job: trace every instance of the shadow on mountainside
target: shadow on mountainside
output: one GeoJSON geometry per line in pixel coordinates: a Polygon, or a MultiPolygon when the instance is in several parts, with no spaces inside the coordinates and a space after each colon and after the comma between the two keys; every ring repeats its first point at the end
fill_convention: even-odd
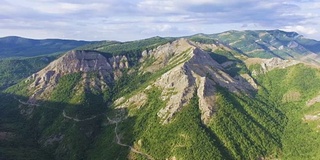
{"type": "MultiPolygon", "coordinates": [[[[132,135],[130,128],[125,129],[125,133],[117,131],[121,139],[117,139],[115,128],[117,124],[111,124],[108,118],[117,118],[117,113],[122,112],[122,118],[126,118],[126,110],[118,111],[105,107],[103,111],[100,110],[99,113],[92,113],[84,117],[84,113],[77,114],[76,110],[72,112],[64,111],[67,109],[73,111],[69,108],[75,108],[80,106],[64,103],[47,101],[37,102],[37,105],[27,104],[27,97],[2,93],[0,93],[0,151],[0,159],[19,159],[91,159],[96,156],[89,153],[98,153],[101,155],[96,155],[100,158],[115,158],[126,159],[130,151],[130,143],[127,144],[127,141],[132,135]],[[98,148],[96,144],[101,143],[101,138],[108,138],[102,140],[107,144],[106,148],[98,148]],[[119,140],[123,144],[129,145],[127,146],[122,146],[118,144],[119,140]],[[102,149],[103,153],[98,151],[102,149]],[[28,113],[32,111],[32,115],[28,113]]],[[[134,122],[134,118],[130,118],[130,121],[134,122]]],[[[98,106],[91,106],[92,108],[98,106]]]]}

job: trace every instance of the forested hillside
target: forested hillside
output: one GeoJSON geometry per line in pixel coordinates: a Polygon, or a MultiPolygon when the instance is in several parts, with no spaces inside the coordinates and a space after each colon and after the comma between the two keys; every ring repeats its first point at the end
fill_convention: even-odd
{"type": "Polygon", "coordinates": [[[318,135],[320,118],[320,72],[317,60],[319,41],[306,39],[295,33],[275,30],[273,31],[232,31],[211,35],[200,34],[179,38],[168,38],[154,37],[149,39],[127,42],[106,41],[87,44],[58,56],[42,56],[29,58],[1,60],[0,79],[2,91],[0,95],[0,159],[130,159],[309,159],[319,160],[320,139],[318,135]],[[313,57],[313,61],[307,58],[313,57]]]}

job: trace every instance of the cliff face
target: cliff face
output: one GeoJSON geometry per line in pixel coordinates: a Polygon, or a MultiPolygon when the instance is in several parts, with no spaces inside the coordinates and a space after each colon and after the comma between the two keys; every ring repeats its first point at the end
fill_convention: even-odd
{"type": "Polygon", "coordinates": [[[259,58],[248,58],[245,62],[247,66],[252,66],[250,65],[258,64],[260,67],[252,71],[252,75],[255,76],[257,75],[266,73],[274,69],[281,69],[289,67],[303,62],[295,60],[285,60],[278,58],[263,59],[259,58]]]}
{"type": "Polygon", "coordinates": [[[29,102],[34,102],[38,99],[47,98],[50,93],[55,87],[58,83],[60,78],[65,75],[75,73],[82,72],[82,84],[84,84],[84,87],[89,87],[89,86],[103,90],[107,87],[109,83],[121,76],[121,69],[127,68],[129,67],[127,58],[125,56],[119,57],[121,56],[113,57],[108,59],[99,53],[91,51],[70,51],[58,59],[49,64],[49,65],[40,71],[34,74],[27,79],[34,82],[29,86],[29,90],[33,92],[32,96],[30,97],[29,102]],[[87,74],[92,72],[96,73],[99,75],[93,79],[88,78],[87,74]]]}

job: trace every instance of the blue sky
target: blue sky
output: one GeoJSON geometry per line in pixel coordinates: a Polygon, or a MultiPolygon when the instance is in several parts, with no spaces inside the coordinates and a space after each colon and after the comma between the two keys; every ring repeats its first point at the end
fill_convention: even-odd
{"type": "Polygon", "coordinates": [[[12,35],[41,39],[46,38],[55,38],[89,40],[118,40],[123,41],[140,39],[155,36],[179,36],[190,35],[198,33],[206,33],[208,34],[222,32],[228,30],[249,30],[272,29],[280,29],[288,31],[295,31],[301,34],[305,37],[320,40],[320,2],[317,0],[269,0],[265,1],[257,0],[31,0],[0,0],[0,37],[12,35]]]}

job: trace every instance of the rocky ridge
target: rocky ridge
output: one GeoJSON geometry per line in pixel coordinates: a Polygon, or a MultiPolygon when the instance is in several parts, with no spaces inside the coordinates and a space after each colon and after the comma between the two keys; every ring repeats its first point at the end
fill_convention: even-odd
{"type": "Polygon", "coordinates": [[[32,93],[28,103],[35,103],[39,99],[43,99],[47,98],[58,83],[60,78],[65,75],[75,73],[82,72],[82,81],[81,83],[83,87],[92,87],[96,89],[101,91],[108,87],[108,83],[109,83],[117,79],[122,75],[121,70],[129,67],[128,60],[125,56],[117,56],[109,58],[109,59],[105,57],[98,52],[90,51],[82,51],[74,50],[68,52],[58,59],[49,64],[48,66],[36,73],[29,77],[26,81],[32,81],[31,86],[30,84],[29,89],[32,93]],[[100,75],[92,79],[88,77],[88,73],[94,72],[100,75]]]}
{"type": "MultiPolygon", "coordinates": [[[[163,124],[169,123],[177,112],[181,110],[182,107],[187,105],[195,92],[199,98],[199,107],[201,111],[202,119],[205,123],[208,123],[211,117],[215,112],[217,108],[215,105],[216,93],[217,85],[227,89],[231,92],[240,94],[241,93],[247,94],[251,91],[256,89],[252,85],[245,80],[240,81],[235,79],[226,73],[221,65],[211,58],[209,54],[198,47],[195,43],[185,39],[180,39],[162,46],[160,46],[153,50],[143,52],[141,62],[147,61],[149,59],[153,60],[150,65],[141,67],[139,71],[146,72],[155,72],[166,67],[171,66],[170,70],[167,71],[146,88],[146,90],[153,86],[162,89],[161,99],[167,102],[165,107],[158,112],[158,116],[162,119],[163,124]],[[248,85],[241,86],[244,82],[248,85]]],[[[129,107],[133,104],[138,104],[133,96],[123,103],[120,102],[125,99],[121,98],[114,104],[120,108],[129,107]]],[[[141,93],[137,93],[142,97],[148,97],[141,93]]],[[[141,102],[141,98],[137,99],[141,102]]]]}
{"type": "MultiPolygon", "coordinates": [[[[201,117],[204,123],[208,123],[218,107],[215,105],[217,85],[225,88],[231,92],[238,94],[245,94],[249,95],[251,91],[255,91],[258,87],[250,75],[244,74],[233,77],[226,73],[224,69],[224,64],[219,64],[204,50],[208,48],[213,51],[220,48],[219,44],[214,44],[206,45],[191,41],[182,38],[167,44],[159,46],[155,49],[143,51],[141,54],[139,74],[143,74],[149,72],[152,74],[161,70],[167,70],[150,84],[145,90],[156,87],[162,90],[161,99],[166,102],[166,106],[158,111],[158,115],[162,120],[163,124],[169,123],[173,118],[175,114],[188,104],[196,92],[199,99],[199,108],[201,112],[201,117]]],[[[49,64],[46,68],[34,74],[27,79],[33,83],[29,86],[29,90],[33,93],[29,99],[28,103],[35,103],[39,99],[43,99],[47,98],[58,83],[60,78],[65,75],[79,72],[83,72],[80,84],[76,89],[83,92],[85,88],[94,88],[95,90],[102,91],[110,86],[107,85],[122,76],[122,69],[129,68],[128,58],[124,56],[115,56],[110,58],[106,58],[98,52],[90,51],[71,51],[49,64]],[[91,71],[99,74],[94,78],[87,76],[91,71]]],[[[139,108],[145,104],[147,100],[147,96],[144,92],[140,92],[126,99],[123,96],[113,103],[119,108],[135,107],[139,108]]],[[[283,60],[274,59],[266,60],[262,68],[268,70],[275,66],[280,68],[283,60]]]]}
{"type": "Polygon", "coordinates": [[[260,68],[252,71],[252,75],[255,76],[261,74],[267,73],[267,72],[272,70],[275,69],[281,69],[289,67],[304,62],[302,62],[295,60],[286,60],[278,58],[263,59],[259,58],[248,58],[245,62],[247,66],[250,66],[254,64],[259,64],[260,66],[260,68]]]}

